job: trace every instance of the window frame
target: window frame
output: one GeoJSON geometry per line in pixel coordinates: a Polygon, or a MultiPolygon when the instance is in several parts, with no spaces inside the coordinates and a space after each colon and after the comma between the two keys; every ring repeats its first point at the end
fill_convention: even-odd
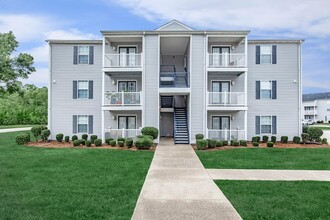
{"type": "Polygon", "coordinates": [[[126,118],[126,128],[123,129],[127,130],[131,130],[127,128],[128,126],[128,118],[130,117],[134,117],[135,119],[135,128],[133,129],[137,129],[137,115],[132,115],[120,114],[118,115],[117,116],[117,128],[120,129],[119,126],[120,128],[119,123],[120,125],[120,119],[118,119],[122,117],[126,118]]]}
{"type": "Polygon", "coordinates": [[[273,117],[270,115],[261,115],[260,118],[260,134],[272,134],[273,124],[273,117]],[[270,124],[262,124],[262,118],[265,117],[270,117],[270,124]],[[270,126],[270,131],[269,133],[263,132],[262,127],[263,125],[270,126]]]}
{"type": "Polygon", "coordinates": [[[263,100],[269,100],[273,99],[273,94],[272,96],[273,91],[272,84],[272,80],[263,80],[265,81],[260,80],[260,99],[263,100]],[[262,96],[262,91],[266,91],[264,90],[268,91],[269,90],[270,92],[270,97],[265,98],[265,97],[262,96]],[[270,89],[266,89],[262,89],[262,84],[265,83],[266,83],[266,82],[270,84],[270,89]]]}
{"type": "Polygon", "coordinates": [[[77,99],[89,99],[89,82],[91,81],[87,80],[77,80],[77,99]],[[87,89],[79,89],[79,82],[87,82],[87,89]],[[87,90],[87,97],[79,97],[79,90],[87,90]]]}
{"type": "Polygon", "coordinates": [[[77,115],[77,131],[78,135],[80,133],[88,133],[89,125],[89,115],[77,115]],[[86,122],[87,120],[86,124],[80,124],[79,122],[79,118],[81,117],[85,117],[87,118],[86,122]],[[86,131],[79,131],[79,125],[86,125],[86,131]]]}
{"type": "Polygon", "coordinates": [[[273,54],[272,49],[273,51],[272,45],[260,45],[260,64],[272,64],[273,54]],[[270,59],[269,61],[271,62],[267,63],[269,62],[263,62],[263,58],[262,60],[263,55],[270,55],[270,59]],[[264,53],[262,53],[262,48],[266,48],[264,47],[269,47],[270,49],[270,54],[264,53]]]}
{"type": "Polygon", "coordinates": [[[88,66],[89,62],[90,46],[88,45],[78,45],[77,48],[78,46],[77,53],[77,64],[80,65],[85,65],[87,64],[88,66]],[[86,54],[81,55],[80,52],[80,48],[83,47],[87,47],[87,63],[81,63],[79,57],[82,56],[86,56],[86,54]]]}

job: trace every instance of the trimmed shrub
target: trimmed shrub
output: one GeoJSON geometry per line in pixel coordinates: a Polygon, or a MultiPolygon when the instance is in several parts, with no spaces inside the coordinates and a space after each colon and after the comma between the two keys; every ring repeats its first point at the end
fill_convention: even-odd
{"type": "Polygon", "coordinates": [[[85,145],[86,140],[84,139],[79,139],[81,145],[85,145]]]}
{"type": "Polygon", "coordinates": [[[284,143],[288,143],[288,136],[281,136],[281,142],[284,143]]]}
{"type": "Polygon", "coordinates": [[[73,142],[73,146],[80,146],[81,142],[78,140],[74,140],[73,142]]]}
{"type": "Polygon", "coordinates": [[[241,146],[245,146],[246,148],[247,144],[247,141],[245,140],[241,140],[239,141],[241,146]]]}
{"type": "Polygon", "coordinates": [[[253,142],[253,146],[256,147],[260,146],[259,145],[259,142],[253,142]]]}
{"type": "Polygon", "coordinates": [[[316,123],[320,124],[324,122],[323,120],[317,120],[316,123]]]}
{"type": "Polygon", "coordinates": [[[272,142],[267,142],[267,147],[273,147],[274,145],[274,143],[272,142]]]}
{"type": "Polygon", "coordinates": [[[91,134],[90,139],[93,145],[95,143],[93,142],[97,139],[97,135],[92,135],[91,134]]]}
{"type": "Polygon", "coordinates": [[[73,141],[78,140],[78,136],[77,135],[73,135],[71,139],[73,141]]]}
{"type": "Polygon", "coordinates": [[[124,141],[118,141],[118,146],[120,147],[124,147],[124,141]]]}
{"type": "Polygon", "coordinates": [[[253,137],[252,138],[252,142],[258,142],[259,144],[260,140],[260,136],[255,136],[253,137]]]}
{"type": "Polygon", "coordinates": [[[153,145],[153,141],[149,138],[144,138],[144,149],[148,149],[153,145]]]}
{"type": "Polygon", "coordinates": [[[322,141],[322,139],[320,137],[315,140],[315,141],[319,143],[323,142],[322,141]]]}
{"type": "Polygon", "coordinates": [[[263,143],[267,143],[269,139],[269,137],[267,136],[262,136],[263,143]]]}
{"type": "Polygon", "coordinates": [[[16,136],[16,143],[19,145],[23,145],[29,142],[30,142],[30,134],[24,134],[16,136]]]}
{"type": "Polygon", "coordinates": [[[31,128],[31,131],[36,141],[38,141],[38,137],[41,135],[41,131],[47,129],[47,127],[45,126],[35,126],[31,128]]]}
{"type": "Polygon", "coordinates": [[[105,141],[106,144],[109,145],[110,145],[110,141],[114,139],[112,138],[106,138],[105,141]]]}
{"type": "Polygon", "coordinates": [[[226,140],[223,141],[223,146],[228,146],[228,141],[226,140]]]}
{"type": "Polygon", "coordinates": [[[150,138],[145,137],[143,138],[138,138],[135,142],[135,146],[139,149],[148,149],[152,146],[153,142],[150,138]]]}
{"type": "Polygon", "coordinates": [[[125,145],[129,148],[131,148],[133,145],[133,139],[130,138],[126,138],[125,143],[125,145]]]}
{"type": "Polygon", "coordinates": [[[136,148],[141,149],[143,149],[144,145],[144,138],[137,138],[134,144],[136,147],[136,148]]]}
{"type": "Polygon", "coordinates": [[[116,146],[116,140],[112,140],[108,143],[112,146],[116,146]]]}
{"type": "Polygon", "coordinates": [[[49,129],[45,129],[47,130],[42,130],[41,133],[41,137],[44,142],[47,142],[49,137],[51,133],[49,129]]]}
{"type": "Polygon", "coordinates": [[[271,136],[271,142],[276,143],[276,141],[277,137],[275,136],[271,136]]]}
{"type": "Polygon", "coordinates": [[[239,141],[235,140],[234,139],[231,143],[231,146],[239,146],[239,141]]]}
{"type": "Polygon", "coordinates": [[[307,131],[307,132],[309,135],[309,140],[312,141],[317,141],[317,139],[321,137],[323,134],[323,132],[321,128],[315,127],[309,127],[307,131]]]}
{"type": "Polygon", "coordinates": [[[298,144],[300,144],[300,137],[298,136],[294,136],[293,139],[293,143],[298,144]]]}
{"type": "Polygon", "coordinates": [[[88,134],[82,134],[82,139],[87,140],[88,140],[88,134]]]}
{"type": "Polygon", "coordinates": [[[89,147],[90,147],[92,143],[91,142],[90,140],[86,140],[85,143],[86,146],[89,147]]]}
{"type": "Polygon", "coordinates": [[[200,150],[205,150],[206,149],[208,145],[208,141],[205,139],[197,139],[196,141],[197,149],[200,150]]]}
{"type": "Polygon", "coordinates": [[[154,127],[143,127],[141,131],[142,135],[151,135],[153,138],[153,140],[157,138],[158,136],[158,129],[154,127]]]}
{"type": "Polygon", "coordinates": [[[64,142],[69,142],[70,138],[69,136],[65,136],[64,140],[66,141],[64,142]]]}
{"type": "MultiPolygon", "coordinates": [[[[215,139],[210,139],[206,140],[208,141],[208,147],[211,148],[215,148],[217,144],[217,140],[215,139]]],[[[197,140],[199,140],[198,138],[197,140]]]]}
{"type": "Polygon", "coordinates": [[[151,140],[153,140],[153,136],[149,135],[143,135],[143,138],[147,138],[151,140]]]}
{"type": "Polygon", "coordinates": [[[57,134],[56,136],[56,140],[59,142],[62,142],[63,140],[63,136],[65,135],[61,134],[57,134]]]}
{"type": "Polygon", "coordinates": [[[216,142],[216,147],[220,147],[224,146],[224,145],[223,141],[219,140],[216,142]]]}
{"type": "Polygon", "coordinates": [[[117,139],[118,143],[120,141],[125,142],[125,138],[120,137],[118,138],[117,139]]]}
{"type": "Polygon", "coordinates": [[[322,144],[328,144],[327,139],[328,138],[323,138],[322,140],[322,144]]]}
{"type": "Polygon", "coordinates": [[[195,137],[196,140],[201,139],[205,138],[204,137],[204,135],[202,134],[196,134],[195,137]]]}
{"type": "Polygon", "coordinates": [[[309,140],[309,134],[307,133],[302,133],[301,135],[302,141],[303,143],[307,143],[309,140]]]}
{"type": "Polygon", "coordinates": [[[95,146],[102,146],[102,140],[100,139],[95,139],[94,142],[95,146]]]}

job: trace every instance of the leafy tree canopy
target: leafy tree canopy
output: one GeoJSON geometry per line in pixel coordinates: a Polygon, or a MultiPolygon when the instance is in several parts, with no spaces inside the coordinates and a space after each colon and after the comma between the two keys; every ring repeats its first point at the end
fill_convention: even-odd
{"type": "Polygon", "coordinates": [[[19,90],[21,86],[21,84],[18,79],[21,78],[28,78],[28,75],[35,71],[35,68],[33,66],[34,60],[32,56],[28,54],[24,53],[15,54],[17,48],[19,44],[16,40],[14,35],[11,31],[8,33],[0,33],[0,93],[8,92],[12,93],[19,90]]]}

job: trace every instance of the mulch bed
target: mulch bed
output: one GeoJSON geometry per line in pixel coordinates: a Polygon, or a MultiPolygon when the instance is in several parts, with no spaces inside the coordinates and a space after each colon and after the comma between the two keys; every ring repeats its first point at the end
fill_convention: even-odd
{"type": "MultiPolygon", "coordinates": [[[[138,149],[135,147],[129,148],[125,146],[124,147],[105,145],[99,146],[97,147],[93,144],[89,147],[83,145],[77,146],[73,146],[72,142],[59,142],[55,141],[43,142],[37,141],[39,142],[30,142],[24,146],[36,147],[47,148],[89,148],[94,149],[92,148],[105,149],[110,149],[127,150],[131,151],[144,150],[142,149],[138,149]]],[[[156,147],[157,146],[154,146],[147,150],[151,151],[155,151],[156,147]]]]}
{"type": "MultiPolygon", "coordinates": [[[[291,142],[287,143],[276,142],[273,147],[274,148],[330,148],[330,145],[324,144],[295,144],[291,142]]],[[[227,146],[211,148],[204,149],[208,151],[225,150],[241,148],[269,148],[266,143],[260,143],[258,147],[254,147],[252,144],[253,143],[248,143],[248,145],[247,147],[241,146],[227,146]]],[[[193,145],[192,145],[194,150],[197,150],[197,146],[195,144],[193,145]]]]}

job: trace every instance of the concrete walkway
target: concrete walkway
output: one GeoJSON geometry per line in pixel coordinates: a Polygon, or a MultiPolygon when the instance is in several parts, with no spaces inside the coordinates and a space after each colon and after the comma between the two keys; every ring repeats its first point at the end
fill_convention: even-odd
{"type": "Polygon", "coordinates": [[[14,128],[4,129],[0,129],[0,133],[16,132],[19,131],[26,131],[31,130],[31,127],[26,127],[22,128],[14,128]]]}
{"type": "Polygon", "coordinates": [[[215,180],[262,180],[285,181],[304,181],[302,180],[311,181],[330,181],[330,171],[312,170],[272,170],[250,169],[207,169],[207,171],[211,177],[215,180]]]}
{"type": "Polygon", "coordinates": [[[171,142],[161,141],[156,150],[153,160],[142,189],[133,214],[132,219],[137,220],[145,220],[166,219],[170,220],[179,219],[187,219],[191,220],[196,219],[242,219],[237,212],[208,174],[201,163],[199,159],[190,145],[173,145],[171,142]]]}

